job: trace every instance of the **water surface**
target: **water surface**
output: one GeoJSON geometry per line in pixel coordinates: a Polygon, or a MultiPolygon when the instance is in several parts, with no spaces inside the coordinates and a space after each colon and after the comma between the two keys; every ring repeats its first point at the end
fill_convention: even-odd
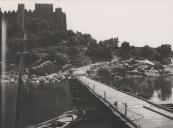
{"type": "Polygon", "coordinates": [[[127,77],[123,80],[115,83],[117,87],[118,87],[124,90],[132,92],[147,99],[155,102],[164,103],[173,103],[173,95],[172,97],[173,89],[173,76],[157,77],[148,77],[130,76],[125,76],[127,77]]]}
{"type": "MultiPolygon", "coordinates": [[[[19,122],[18,124],[19,128],[24,128],[28,126],[48,120],[54,117],[59,115],[64,112],[72,109],[74,104],[73,101],[72,96],[73,98],[70,88],[69,82],[65,81],[67,82],[62,82],[54,84],[34,85],[25,85],[21,86],[23,87],[21,91],[22,92],[21,96],[20,115],[19,122]]],[[[93,113],[91,112],[87,114],[87,119],[89,120],[79,122],[76,126],[73,127],[78,128],[113,128],[116,126],[120,127],[118,128],[126,128],[119,119],[115,118],[116,117],[113,118],[111,113],[104,109],[103,110],[100,104],[100,106],[93,101],[93,97],[87,99],[92,102],[94,106],[90,106],[90,104],[86,103],[87,104],[79,103],[78,101],[78,105],[83,108],[88,109],[89,107],[93,108],[97,108],[101,111],[98,113],[93,113]],[[105,118],[104,116],[106,115],[101,115],[104,117],[102,117],[96,114],[102,114],[106,112],[108,114],[105,118]],[[120,126],[119,124],[121,124],[121,127],[120,126]]],[[[3,89],[3,94],[4,92],[6,98],[5,103],[5,108],[4,123],[4,127],[2,128],[13,128],[14,122],[14,107],[16,92],[16,86],[14,85],[6,85],[4,91],[3,89]]],[[[86,94],[85,98],[91,93],[85,89],[82,91],[80,88],[80,92],[83,94],[87,93],[86,94]]],[[[83,87],[81,84],[78,86],[83,87]]]]}
{"type": "MultiPolygon", "coordinates": [[[[65,111],[72,109],[72,103],[70,90],[68,84],[68,82],[63,82],[54,84],[38,85],[24,85],[21,91],[22,92],[21,97],[20,112],[19,123],[19,127],[29,126],[30,125],[44,121],[54,117],[57,116],[65,111]]],[[[4,124],[4,128],[12,128],[14,124],[14,111],[16,91],[16,86],[14,85],[6,85],[3,93],[4,93],[6,98],[5,103],[5,107],[4,124]]]]}

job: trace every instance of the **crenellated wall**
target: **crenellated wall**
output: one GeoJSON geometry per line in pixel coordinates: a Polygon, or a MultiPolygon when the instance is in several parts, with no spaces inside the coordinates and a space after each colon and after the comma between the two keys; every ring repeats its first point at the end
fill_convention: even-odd
{"type": "Polygon", "coordinates": [[[48,22],[52,27],[55,27],[59,29],[60,30],[67,30],[66,19],[66,15],[62,10],[61,8],[56,8],[54,13],[53,8],[53,4],[35,4],[35,10],[26,10],[24,4],[18,4],[18,10],[16,11],[5,11],[2,13],[5,17],[7,20],[9,28],[12,24],[15,24],[21,32],[22,30],[23,32],[25,25],[24,27],[24,23],[25,23],[33,18],[37,18],[39,20],[44,20],[48,22]]]}
{"type": "Polygon", "coordinates": [[[17,12],[13,11],[10,11],[6,12],[5,10],[5,12],[1,14],[7,19],[8,25],[11,25],[13,23],[17,23],[17,12]]]}

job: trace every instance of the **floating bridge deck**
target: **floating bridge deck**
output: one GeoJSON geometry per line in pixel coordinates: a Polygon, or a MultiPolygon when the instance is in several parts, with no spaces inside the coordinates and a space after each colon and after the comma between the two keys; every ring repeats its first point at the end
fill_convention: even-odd
{"type": "Polygon", "coordinates": [[[80,74],[76,75],[77,80],[81,82],[82,84],[83,85],[87,87],[89,91],[93,94],[100,100],[108,107],[112,110],[112,112],[122,120],[129,126],[132,128],[173,128],[173,113],[167,110],[157,106],[142,99],[128,94],[111,87],[91,79],[84,75],[78,75],[80,74]]]}

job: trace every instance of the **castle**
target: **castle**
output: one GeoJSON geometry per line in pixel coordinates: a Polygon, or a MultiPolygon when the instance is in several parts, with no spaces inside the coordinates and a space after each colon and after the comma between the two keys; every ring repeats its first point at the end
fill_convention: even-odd
{"type": "Polygon", "coordinates": [[[0,13],[6,20],[8,25],[14,24],[18,26],[19,30],[24,30],[25,26],[25,23],[30,20],[35,18],[36,19],[47,21],[50,26],[54,27],[56,24],[56,28],[59,30],[65,31],[67,29],[66,20],[66,15],[62,10],[61,8],[56,8],[54,12],[53,9],[53,4],[35,4],[35,10],[26,10],[24,4],[18,4],[18,8],[17,11],[4,11],[3,14],[0,8],[0,13]]]}

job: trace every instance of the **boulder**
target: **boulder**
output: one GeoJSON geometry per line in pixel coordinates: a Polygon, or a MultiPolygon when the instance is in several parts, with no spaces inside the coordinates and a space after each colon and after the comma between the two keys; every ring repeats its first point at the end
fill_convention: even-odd
{"type": "Polygon", "coordinates": [[[40,75],[44,75],[56,72],[58,71],[59,67],[55,65],[52,61],[46,61],[37,66],[31,68],[31,73],[33,74],[40,75]]]}

